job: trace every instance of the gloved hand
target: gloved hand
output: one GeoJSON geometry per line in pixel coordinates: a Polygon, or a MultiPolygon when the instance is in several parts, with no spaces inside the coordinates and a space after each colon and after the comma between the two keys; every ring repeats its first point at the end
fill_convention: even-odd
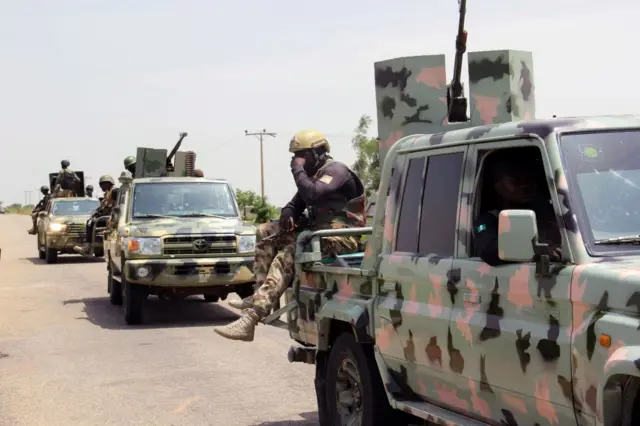
{"type": "Polygon", "coordinates": [[[282,213],[279,219],[279,226],[281,231],[286,232],[290,232],[294,230],[295,226],[295,222],[292,216],[288,215],[290,214],[282,213]]]}

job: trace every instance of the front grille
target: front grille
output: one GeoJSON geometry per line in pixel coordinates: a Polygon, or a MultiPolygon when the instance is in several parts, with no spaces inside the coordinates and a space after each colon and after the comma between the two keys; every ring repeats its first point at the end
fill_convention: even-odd
{"type": "Polygon", "coordinates": [[[203,254],[216,255],[235,254],[237,251],[236,235],[208,235],[206,236],[177,236],[165,237],[163,240],[163,251],[164,255],[199,255],[203,254]],[[199,243],[193,244],[197,241],[199,243]]]}
{"type": "Polygon", "coordinates": [[[67,232],[69,233],[80,234],[85,233],[86,229],[86,225],[74,223],[75,224],[71,224],[67,225],[67,232]]]}

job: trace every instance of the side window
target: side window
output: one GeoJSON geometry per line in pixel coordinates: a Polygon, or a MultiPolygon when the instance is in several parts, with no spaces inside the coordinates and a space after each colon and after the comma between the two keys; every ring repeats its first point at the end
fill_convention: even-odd
{"type": "Polygon", "coordinates": [[[449,154],[429,156],[421,206],[420,229],[418,249],[418,253],[431,253],[446,257],[454,256],[456,241],[456,228],[460,186],[462,178],[463,152],[449,154]]]}
{"type": "Polygon", "coordinates": [[[401,207],[399,213],[395,251],[400,252],[405,252],[416,253],[418,248],[418,231],[420,203],[420,195],[422,192],[423,176],[426,160],[423,156],[422,158],[414,158],[409,161],[403,193],[401,207]]]}

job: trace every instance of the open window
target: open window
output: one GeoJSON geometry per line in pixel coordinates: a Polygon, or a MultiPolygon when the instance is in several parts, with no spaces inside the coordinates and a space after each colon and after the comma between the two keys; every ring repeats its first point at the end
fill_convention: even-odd
{"type": "MultiPolygon", "coordinates": [[[[480,216],[489,212],[498,216],[502,206],[501,199],[496,191],[493,174],[498,161],[511,158],[513,162],[523,163],[530,167],[534,198],[532,202],[532,208],[536,213],[539,230],[545,230],[541,236],[541,239],[551,240],[560,244],[560,233],[558,223],[554,211],[541,153],[538,147],[530,146],[483,150],[478,152],[478,164],[473,193],[473,212],[472,223],[475,224],[480,216]]],[[[472,237],[469,256],[478,257],[472,237]]]]}

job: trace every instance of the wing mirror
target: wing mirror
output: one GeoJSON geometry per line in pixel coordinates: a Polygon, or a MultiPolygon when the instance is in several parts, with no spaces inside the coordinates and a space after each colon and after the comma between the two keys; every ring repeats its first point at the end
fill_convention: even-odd
{"type": "Polygon", "coordinates": [[[538,238],[538,232],[535,212],[531,210],[502,210],[499,215],[498,244],[499,248],[498,252],[501,260],[514,262],[529,262],[534,260],[538,238]]]}

